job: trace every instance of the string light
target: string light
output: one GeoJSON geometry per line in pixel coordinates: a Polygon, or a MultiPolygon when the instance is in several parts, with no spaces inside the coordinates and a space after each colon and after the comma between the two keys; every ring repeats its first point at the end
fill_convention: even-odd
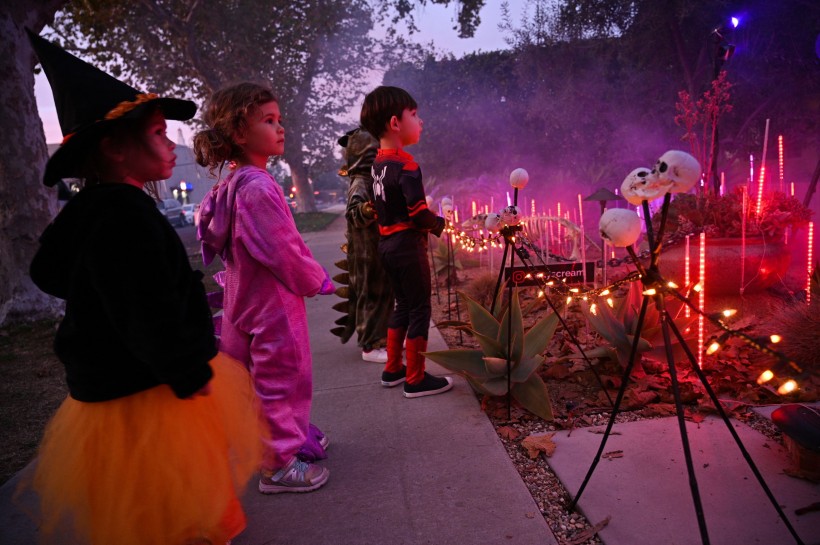
{"type": "Polygon", "coordinates": [[[671,281],[669,281],[668,283],[667,281],[667,286],[673,289],[677,289],[679,287],[675,282],[671,281]]]}
{"type": "Polygon", "coordinates": [[[737,309],[725,309],[727,310],[723,310],[721,314],[724,316],[722,317],[728,318],[733,316],[737,313],[737,309]]]}
{"type": "Polygon", "coordinates": [[[792,392],[797,389],[797,384],[795,380],[791,379],[783,383],[777,390],[778,394],[785,395],[792,392]]]}
{"type": "Polygon", "coordinates": [[[721,344],[716,340],[712,340],[708,347],[707,346],[706,353],[708,355],[712,355],[717,352],[721,348],[721,344]]]}
{"type": "Polygon", "coordinates": [[[781,342],[782,338],[781,336],[776,334],[772,334],[770,337],[770,341],[772,344],[776,344],[780,342],[781,342]]]}
{"type": "Polygon", "coordinates": [[[757,379],[757,384],[761,385],[773,379],[774,377],[774,373],[770,370],[765,370],[757,379]]]}

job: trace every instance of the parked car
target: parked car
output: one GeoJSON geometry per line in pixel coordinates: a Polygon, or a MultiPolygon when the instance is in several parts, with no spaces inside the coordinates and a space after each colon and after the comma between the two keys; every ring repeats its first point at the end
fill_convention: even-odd
{"type": "Polygon", "coordinates": [[[162,199],[157,202],[157,206],[162,215],[166,217],[171,224],[175,226],[181,226],[185,225],[185,218],[182,206],[177,200],[170,198],[166,199],[162,199]]]}
{"type": "Polygon", "coordinates": [[[193,225],[195,222],[195,213],[199,205],[191,204],[185,204],[181,206],[184,217],[185,223],[187,225],[193,225]]]}

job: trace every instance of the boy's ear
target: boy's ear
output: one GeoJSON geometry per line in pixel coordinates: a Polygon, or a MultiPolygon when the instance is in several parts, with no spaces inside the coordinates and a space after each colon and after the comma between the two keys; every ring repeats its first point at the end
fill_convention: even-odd
{"type": "Polygon", "coordinates": [[[387,124],[388,130],[398,132],[400,129],[400,121],[398,117],[394,115],[390,119],[387,124]]]}

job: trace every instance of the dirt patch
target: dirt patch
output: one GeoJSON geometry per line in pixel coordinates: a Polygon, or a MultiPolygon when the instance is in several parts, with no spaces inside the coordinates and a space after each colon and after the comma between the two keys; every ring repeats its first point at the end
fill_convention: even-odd
{"type": "Polygon", "coordinates": [[[57,323],[53,321],[31,323],[0,329],[0,427],[3,431],[3,449],[0,455],[0,482],[4,483],[27,464],[34,456],[46,423],[67,394],[63,367],[53,352],[53,341],[57,323]]]}

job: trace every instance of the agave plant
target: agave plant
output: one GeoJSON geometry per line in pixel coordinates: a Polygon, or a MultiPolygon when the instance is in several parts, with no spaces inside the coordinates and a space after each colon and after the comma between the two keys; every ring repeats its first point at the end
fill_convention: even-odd
{"type": "Polygon", "coordinates": [[[469,323],[451,324],[473,335],[482,349],[454,349],[425,353],[427,357],[451,371],[464,377],[476,391],[492,396],[503,396],[509,392],[524,408],[545,420],[554,420],[547,387],[536,372],[545,360],[543,355],[558,325],[558,317],[553,312],[541,319],[525,333],[523,323],[523,315],[520,305],[517,290],[514,290],[510,305],[504,309],[500,319],[467,295],[459,293],[467,305],[469,323]],[[507,375],[509,358],[510,365],[509,382],[507,375]]]}
{"type": "MultiPolygon", "coordinates": [[[[598,347],[586,352],[587,357],[609,357],[616,358],[624,368],[627,365],[637,328],[640,307],[642,303],[642,290],[640,282],[632,282],[626,295],[611,309],[606,305],[598,305],[594,313],[588,308],[584,311],[590,323],[601,336],[610,343],[610,346],[598,347]]],[[[665,360],[666,354],[660,314],[651,301],[647,308],[638,345],[638,357],[646,357],[659,361],[665,360]]],[[[691,335],[687,335],[686,331],[697,318],[672,318],[685,340],[692,340],[691,335]]],[[[676,337],[672,336],[672,352],[676,361],[686,355],[683,348],[677,341],[676,337]]]]}

